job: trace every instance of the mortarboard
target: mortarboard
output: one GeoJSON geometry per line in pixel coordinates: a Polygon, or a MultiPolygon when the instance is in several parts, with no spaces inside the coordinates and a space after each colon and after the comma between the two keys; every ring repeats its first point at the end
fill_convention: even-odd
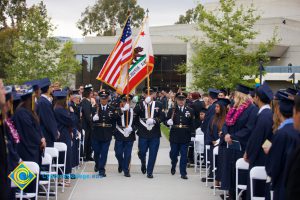
{"type": "Polygon", "coordinates": [[[217,99],[218,98],[218,94],[221,92],[219,90],[212,88],[211,88],[207,91],[209,92],[209,96],[214,99],[217,99]]]}
{"type": "Polygon", "coordinates": [[[249,95],[247,94],[251,93],[249,92],[253,90],[253,89],[247,86],[240,84],[238,84],[236,88],[236,91],[249,95]]]}
{"type": "Polygon", "coordinates": [[[230,103],[231,105],[231,101],[229,99],[225,98],[218,98],[218,101],[216,103],[225,107],[227,107],[230,103]]]}
{"type": "Polygon", "coordinates": [[[67,91],[54,91],[53,94],[54,97],[56,97],[56,99],[62,99],[66,98],[68,94],[67,91]]]}
{"type": "Polygon", "coordinates": [[[259,86],[256,90],[261,96],[262,98],[267,99],[270,101],[272,101],[274,96],[274,95],[271,89],[268,85],[267,83],[262,84],[264,85],[259,86]]]}

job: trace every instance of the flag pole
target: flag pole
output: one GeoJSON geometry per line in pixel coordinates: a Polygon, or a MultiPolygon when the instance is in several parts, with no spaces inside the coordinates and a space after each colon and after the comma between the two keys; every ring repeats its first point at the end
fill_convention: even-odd
{"type": "MultiPolygon", "coordinates": [[[[149,69],[149,65],[147,61],[146,65],[147,67],[147,95],[150,96],[150,82],[149,69]]],[[[150,118],[150,108],[149,103],[147,106],[148,118],[150,118]]],[[[148,18],[149,11],[148,7],[146,11],[147,15],[146,13],[146,18],[148,18]]]]}
{"type": "MultiPolygon", "coordinates": [[[[130,61],[127,65],[127,69],[126,76],[127,83],[126,90],[127,90],[126,95],[127,104],[130,105],[129,98],[129,70],[132,63],[132,55],[130,61]]],[[[129,119],[128,120],[129,116],[129,110],[127,110],[126,117],[126,128],[128,127],[129,119]]],[[[128,17],[130,17],[131,13],[130,9],[129,11],[128,9],[128,17]]]]}

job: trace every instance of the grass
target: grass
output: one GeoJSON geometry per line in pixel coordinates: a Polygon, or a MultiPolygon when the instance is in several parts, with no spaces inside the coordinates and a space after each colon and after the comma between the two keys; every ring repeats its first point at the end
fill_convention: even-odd
{"type": "Polygon", "coordinates": [[[161,130],[162,132],[169,141],[170,132],[170,129],[163,124],[161,124],[161,130]]]}

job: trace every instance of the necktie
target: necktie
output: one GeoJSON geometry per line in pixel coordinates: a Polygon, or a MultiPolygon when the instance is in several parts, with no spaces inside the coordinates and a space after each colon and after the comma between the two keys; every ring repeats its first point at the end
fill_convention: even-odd
{"type": "Polygon", "coordinates": [[[105,111],[105,106],[103,106],[102,110],[105,111]]]}

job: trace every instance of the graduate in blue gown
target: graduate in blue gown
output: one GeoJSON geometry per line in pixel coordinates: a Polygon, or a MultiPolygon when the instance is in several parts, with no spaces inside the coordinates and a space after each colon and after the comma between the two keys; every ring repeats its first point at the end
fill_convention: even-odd
{"type": "MultiPolygon", "coordinates": [[[[41,166],[41,160],[46,144],[41,131],[38,117],[32,109],[32,90],[28,90],[20,96],[22,101],[17,108],[16,112],[13,117],[13,121],[18,132],[20,137],[20,142],[18,145],[18,153],[20,157],[23,161],[30,161],[35,162],[41,166]]],[[[25,189],[25,192],[35,192],[35,180],[25,189]]]]}
{"type": "Polygon", "coordinates": [[[41,96],[38,100],[37,103],[37,113],[39,117],[41,126],[42,132],[46,140],[47,146],[48,147],[52,147],[54,146],[54,142],[58,139],[59,135],[57,127],[57,125],[53,110],[52,100],[51,98],[52,88],[50,87],[51,83],[49,79],[45,77],[45,79],[40,80],[41,96]]]}
{"type": "MultiPolygon", "coordinates": [[[[54,106],[54,114],[57,122],[57,126],[60,133],[60,136],[57,142],[62,142],[66,144],[67,146],[67,150],[66,165],[65,174],[68,175],[71,173],[72,169],[71,163],[72,161],[72,146],[71,146],[73,134],[72,129],[73,121],[75,120],[73,110],[73,112],[69,112],[67,109],[67,99],[66,101],[67,95],[67,91],[55,91],[52,95],[56,98],[56,102],[54,106]]],[[[64,159],[64,154],[61,152],[59,156],[59,163],[63,163],[64,159]]]]}
{"type": "MultiPolygon", "coordinates": [[[[263,150],[262,146],[267,139],[270,141],[272,137],[273,133],[272,129],[273,125],[273,114],[271,109],[270,104],[273,98],[273,93],[270,87],[265,83],[261,86],[257,88],[256,87],[254,101],[259,108],[255,125],[247,144],[246,150],[244,155],[244,159],[249,163],[249,172],[253,167],[258,166],[265,166],[266,156],[263,150]]],[[[266,189],[266,181],[255,181],[254,184],[256,185],[254,189],[255,196],[259,196],[264,197],[266,189]]],[[[250,199],[250,177],[248,177],[247,192],[247,198],[250,199]]]]}
{"type": "MultiPolygon", "coordinates": [[[[225,124],[225,119],[227,111],[227,107],[230,103],[229,99],[222,98],[218,98],[218,100],[216,103],[215,110],[215,114],[211,120],[209,127],[209,131],[207,135],[206,142],[207,145],[210,145],[210,149],[211,149],[209,156],[209,160],[212,166],[213,166],[213,149],[217,146],[219,145],[220,137],[219,137],[223,130],[223,128],[225,124]]],[[[216,156],[216,169],[217,167],[216,176],[216,180],[215,185],[218,186],[220,185],[221,173],[221,162],[218,161],[222,160],[222,155],[222,154],[216,156]]],[[[210,173],[212,173],[213,167],[210,168],[210,173]]]]}
{"type": "Polygon", "coordinates": [[[279,108],[281,117],[283,121],[274,135],[272,139],[272,145],[268,153],[266,165],[266,170],[267,174],[271,179],[271,189],[274,191],[273,200],[281,200],[286,199],[286,195],[284,183],[286,179],[286,174],[288,162],[292,153],[296,148],[299,143],[299,132],[294,129],[293,124],[293,111],[294,101],[287,96],[281,96],[279,100],[279,108]]]}
{"type": "MultiPolygon", "coordinates": [[[[226,118],[226,124],[224,132],[222,134],[226,143],[226,148],[224,154],[222,166],[221,189],[225,190],[229,190],[230,198],[235,198],[235,186],[236,176],[235,178],[236,169],[235,164],[238,159],[243,157],[244,152],[246,148],[247,142],[251,134],[251,132],[255,124],[255,120],[257,115],[258,109],[252,102],[249,93],[252,90],[249,87],[239,84],[236,89],[234,96],[234,104],[232,108],[228,111],[226,118]]],[[[244,185],[247,181],[247,174],[241,175],[241,180],[244,185]]]]}

